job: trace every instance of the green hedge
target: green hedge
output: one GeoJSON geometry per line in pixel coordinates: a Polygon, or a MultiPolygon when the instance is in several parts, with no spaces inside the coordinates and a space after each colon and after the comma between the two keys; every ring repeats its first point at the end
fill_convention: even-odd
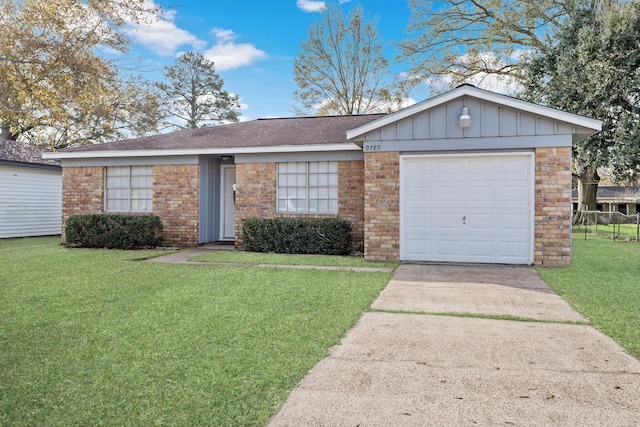
{"type": "Polygon", "coordinates": [[[345,255],[351,253],[351,226],[348,221],[339,219],[295,219],[287,218],[265,219],[249,218],[243,220],[243,233],[244,249],[253,252],[273,252],[278,253],[301,254],[345,255]]]}
{"type": "Polygon", "coordinates": [[[90,248],[128,249],[149,248],[162,246],[163,242],[162,232],[163,226],[161,219],[157,216],[147,215],[103,214],[90,214],[86,215],[74,215],[68,218],[65,224],[65,237],[67,245],[72,246],[90,248]]]}

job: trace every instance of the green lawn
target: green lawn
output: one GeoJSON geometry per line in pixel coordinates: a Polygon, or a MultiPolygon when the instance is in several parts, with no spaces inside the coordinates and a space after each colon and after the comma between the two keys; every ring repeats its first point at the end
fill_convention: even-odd
{"type": "Polygon", "coordinates": [[[573,245],[573,262],[570,268],[537,268],[541,276],[553,289],[572,304],[572,306],[591,320],[595,326],[614,339],[636,357],[640,359],[640,244],[606,239],[591,235],[585,240],[583,235],[574,232],[573,245]]]}
{"type": "Polygon", "coordinates": [[[390,279],[391,274],[342,271],[315,271],[284,269],[253,269],[203,265],[172,265],[140,262],[135,259],[151,256],[151,252],[66,249],[59,246],[57,238],[0,240],[0,425],[22,426],[115,425],[264,425],[299,380],[313,367],[358,319],[390,279]]]}
{"type": "Polygon", "coordinates": [[[203,262],[209,262],[257,264],[292,265],[336,266],[351,267],[394,268],[400,263],[384,262],[368,262],[359,257],[347,256],[305,255],[295,255],[267,253],[235,252],[222,250],[220,251],[212,251],[206,254],[191,258],[190,261],[203,262]]]}

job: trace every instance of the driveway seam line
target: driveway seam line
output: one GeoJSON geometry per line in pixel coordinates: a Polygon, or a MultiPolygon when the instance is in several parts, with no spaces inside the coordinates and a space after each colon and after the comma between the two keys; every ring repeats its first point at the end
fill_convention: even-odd
{"type": "Polygon", "coordinates": [[[582,326],[594,326],[589,322],[571,321],[540,319],[514,317],[506,315],[487,315],[471,313],[441,312],[431,312],[409,311],[394,310],[374,309],[369,308],[366,312],[375,313],[402,314],[415,315],[424,315],[448,317],[467,318],[479,319],[512,321],[517,322],[532,323],[555,324],[564,324],[582,326]]]}

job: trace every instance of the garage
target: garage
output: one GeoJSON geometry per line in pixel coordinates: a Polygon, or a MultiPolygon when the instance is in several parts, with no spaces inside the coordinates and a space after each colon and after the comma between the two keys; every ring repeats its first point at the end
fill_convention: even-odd
{"type": "Polygon", "coordinates": [[[400,168],[400,202],[401,260],[412,261],[529,264],[533,262],[533,153],[501,153],[500,154],[424,155],[402,156],[400,168]]]}
{"type": "Polygon", "coordinates": [[[467,85],[463,85],[360,126],[347,132],[347,139],[362,147],[364,159],[364,258],[373,261],[389,260],[467,263],[528,264],[550,266],[568,266],[571,261],[571,187],[572,145],[601,131],[602,121],[539,105],[467,85]]]}

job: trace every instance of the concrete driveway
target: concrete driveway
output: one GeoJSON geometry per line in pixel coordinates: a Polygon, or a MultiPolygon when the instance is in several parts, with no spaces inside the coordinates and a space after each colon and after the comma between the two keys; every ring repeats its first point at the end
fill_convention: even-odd
{"type": "Polygon", "coordinates": [[[394,312],[366,312],[337,347],[331,348],[329,356],[314,367],[292,392],[280,411],[269,421],[269,426],[571,426],[640,426],[640,361],[629,355],[612,340],[592,327],[541,280],[535,270],[525,267],[482,266],[401,265],[392,280],[371,307],[394,312]],[[455,316],[449,314],[512,316],[533,321],[517,321],[455,316]]]}

